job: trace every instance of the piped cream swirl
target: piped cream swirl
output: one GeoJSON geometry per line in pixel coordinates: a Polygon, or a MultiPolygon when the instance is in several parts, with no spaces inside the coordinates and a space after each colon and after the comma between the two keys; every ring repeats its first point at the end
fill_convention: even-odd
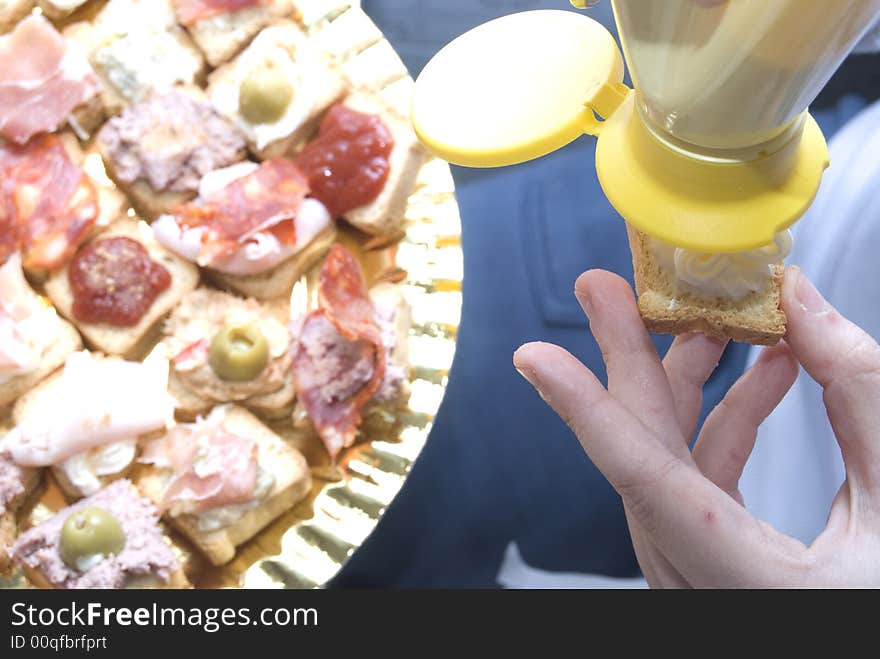
{"type": "Polygon", "coordinates": [[[676,287],[686,292],[706,297],[717,297],[740,299],[750,294],[764,290],[774,275],[774,266],[780,265],[791,251],[792,239],[789,230],[777,234],[772,244],[744,252],[711,254],[691,251],[648,237],[648,248],[652,256],[665,271],[674,277],[676,287]]]}
{"type": "Polygon", "coordinates": [[[65,460],[60,466],[71,484],[75,486],[83,496],[89,496],[97,492],[103,485],[100,477],[121,474],[127,467],[133,463],[137,452],[137,442],[133,439],[127,439],[91,449],[90,451],[79,453],[65,460]]]}

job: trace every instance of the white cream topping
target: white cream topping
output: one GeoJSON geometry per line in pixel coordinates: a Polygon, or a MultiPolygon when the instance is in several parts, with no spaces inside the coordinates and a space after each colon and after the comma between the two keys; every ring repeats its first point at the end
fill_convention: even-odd
{"type": "Polygon", "coordinates": [[[259,168],[259,164],[251,161],[246,161],[223,168],[208,173],[203,176],[199,184],[199,201],[203,201],[208,198],[220,192],[229,185],[237,180],[253,173],[259,168]]]}
{"type": "Polygon", "coordinates": [[[211,101],[220,112],[235,120],[257,150],[261,150],[276,141],[288,137],[311,118],[315,107],[324,92],[327,73],[327,65],[322,54],[310,46],[299,29],[287,26],[277,26],[263,30],[239,57],[232,74],[215,85],[211,95],[211,101]],[[268,65],[276,67],[293,86],[293,99],[282,117],[275,123],[253,124],[245,120],[239,113],[239,95],[242,82],[254,70],[268,65]]]}
{"type": "Polygon", "coordinates": [[[84,4],[85,4],[86,0],[49,0],[49,4],[62,11],[71,11],[75,9],[84,4]]]}
{"type": "Polygon", "coordinates": [[[203,532],[214,531],[232,524],[242,517],[246,513],[259,505],[273,489],[275,484],[274,474],[260,467],[258,473],[257,483],[254,492],[254,498],[248,502],[223,506],[202,512],[196,515],[198,529],[203,532]]]}
{"type": "Polygon", "coordinates": [[[122,473],[134,461],[137,450],[137,441],[132,439],[116,442],[75,455],[62,462],[59,466],[64,472],[68,480],[85,496],[89,496],[97,492],[103,486],[99,478],[122,473]]]}
{"type": "MultiPolygon", "coordinates": [[[[306,198],[302,203],[295,219],[296,245],[284,245],[269,231],[258,231],[248,236],[239,249],[221,261],[205,258],[202,253],[206,230],[202,227],[182,228],[172,215],[163,215],[152,224],[157,241],[186,259],[203,267],[208,267],[230,275],[248,276],[266,272],[299,252],[332,223],[333,219],[324,205],[316,199],[306,198]]],[[[256,163],[244,162],[206,174],[200,183],[199,202],[221,191],[231,183],[254,172],[258,167],[256,163]]]]}
{"type": "Polygon", "coordinates": [[[206,231],[201,227],[185,229],[180,226],[173,215],[161,215],[152,225],[156,240],[164,246],[189,261],[198,263],[201,252],[206,231]]]}
{"type": "Polygon", "coordinates": [[[168,392],[168,361],[161,343],[142,364],[114,359],[95,359],[89,352],[76,352],[69,355],[60,378],[36,401],[40,408],[32,410],[25,420],[10,431],[0,442],[0,450],[8,451],[15,462],[23,466],[47,466],[59,464],[73,456],[108,444],[166,428],[173,422],[174,402],[168,392]]]}
{"type": "Polygon", "coordinates": [[[24,277],[20,254],[12,254],[0,270],[0,385],[5,384],[14,378],[31,373],[39,367],[42,356],[57,338],[62,324],[54,309],[31,289],[24,277]]]}
{"type": "Polygon", "coordinates": [[[97,26],[96,43],[91,58],[122,96],[132,101],[142,100],[150,91],[166,89],[178,83],[191,84],[201,69],[201,62],[194,52],[182,44],[175,33],[179,29],[176,24],[176,18],[168,3],[151,1],[139,3],[137,20],[133,20],[130,14],[131,8],[124,3],[109,3],[102,13],[97,26]]]}
{"type": "Polygon", "coordinates": [[[695,252],[674,246],[651,237],[647,238],[649,251],[661,267],[674,277],[676,285],[687,292],[706,297],[718,297],[739,299],[752,293],[764,290],[774,275],[773,266],[781,264],[791,251],[792,239],[789,230],[777,234],[772,244],[746,252],[712,254],[695,252]]]}

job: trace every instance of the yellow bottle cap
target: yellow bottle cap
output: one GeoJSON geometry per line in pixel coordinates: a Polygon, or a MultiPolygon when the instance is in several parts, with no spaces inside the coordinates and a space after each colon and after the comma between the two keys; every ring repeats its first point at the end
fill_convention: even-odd
{"type": "Polygon", "coordinates": [[[605,195],[621,216],[642,232],[674,245],[703,253],[740,252],[771,244],[777,233],[791,226],[806,212],[817,193],[823,173],[829,162],[828,149],[821,129],[808,113],[796,125],[794,136],[779,149],[749,161],[715,162],[694,158],[661,142],[638,117],[634,91],[602,125],[596,152],[597,174],[605,195]]]}
{"type": "Polygon", "coordinates": [[[819,126],[807,114],[798,122],[790,140],[777,150],[753,158],[716,160],[699,157],[661,139],[637,116],[636,93],[623,84],[624,63],[613,37],[602,25],[585,16],[568,11],[539,10],[514,14],[483,24],[450,43],[431,60],[417,80],[412,107],[412,123],[422,143],[436,155],[452,163],[472,167],[494,167],[519,163],[548,154],[587,133],[599,136],[595,167],[605,194],[625,220],[644,233],[684,248],[710,253],[743,251],[771,243],[775,235],[799,219],[813,200],[828,162],[827,146],[819,126]]]}
{"type": "Polygon", "coordinates": [[[593,133],[598,122],[593,110],[606,117],[623,99],[628,89],[622,85],[624,63],[612,35],[598,22],[570,11],[540,10],[509,15],[489,22],[457,38],[441,50],[424,69],[416,82],[411,115],[416,133],[430,151],[451,163],[473,167],[493,167],[519,163],[545,155],[571,142],[584,133],[593,133]]]}

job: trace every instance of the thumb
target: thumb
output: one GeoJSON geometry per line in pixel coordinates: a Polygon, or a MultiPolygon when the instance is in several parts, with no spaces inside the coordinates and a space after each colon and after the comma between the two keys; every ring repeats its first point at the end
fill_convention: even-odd
{"type": "Polygon", "coordinates": [[[880,347],[867,333],[845,318],[827,302],[799,268],[790,267],[786,270],[782,294],[782,306],[788,318],[787,342],[794,354],[812,378],[822,386],[828,415],[842,452],[849,478],[880,496],[880,443],[874,440],[880,433],[880,347]]]}

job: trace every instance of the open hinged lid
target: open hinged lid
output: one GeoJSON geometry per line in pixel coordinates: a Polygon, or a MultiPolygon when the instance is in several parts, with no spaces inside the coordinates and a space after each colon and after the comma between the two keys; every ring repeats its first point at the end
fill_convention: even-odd
{"type": "Polygon", "coordinates": [[[475,167],[494,167],[520,163],[549,153],[576,139],[598,123],[592,108],[603,114],[612,112],[629,90],[623,86],[624,62],[611,34],[598,22],[570,11],[540,10],[509,15],[483,24],[446,45],[429,63],[418,78],[413,100],[413,125],[420,139],[433,153],[454,164],[475,167]]]}

